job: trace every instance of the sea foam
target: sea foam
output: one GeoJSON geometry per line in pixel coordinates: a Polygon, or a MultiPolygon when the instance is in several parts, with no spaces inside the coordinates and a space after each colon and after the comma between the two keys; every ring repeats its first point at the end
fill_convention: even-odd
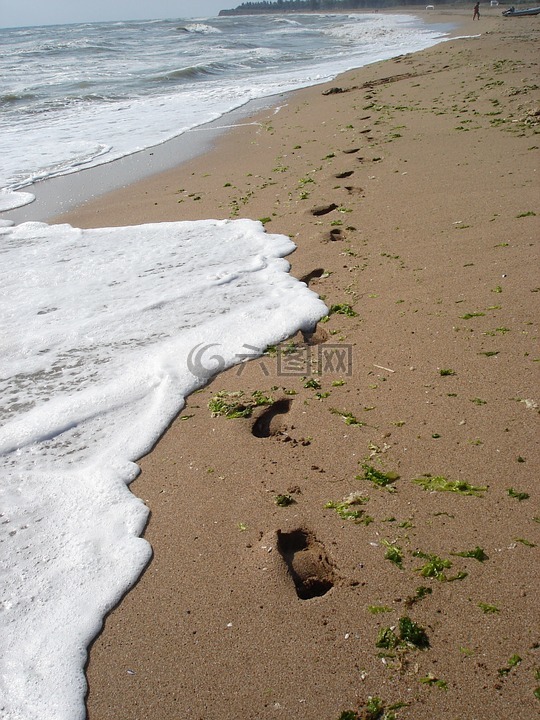
{"type": "Polygon", "coordinates": [[[27,205],[35,200],[35,195],[27,192],[18,192],[10,190],[6,188],[0,188],[0,212],[11,210],[27,205]]]}
{"type": "Polygon", "coordinates": [[[289,263],[283,258],[295,248],[289,237],[265,233],[262,223],[249,220],[210,220],[87,230],[36,223],[0,227],[0,379],[3,402],[0,411],[1,603],[0,704],[2,717],[11,720],[75,720],[84,717],[86,647],[99,631],[104,617],[136,579],[152,555],[148,543],[140,537],[148,517],[148,509],[127,487],[139,472],[135,461],[149,450],[183,406],[185,396],[202,385],[215,370],[228,367],[303,329],[309,332],[328,310],[318,296],[289,274],[289,263]],[[191,358],[209,346],[212,358],[198,368],[191,358]]]}

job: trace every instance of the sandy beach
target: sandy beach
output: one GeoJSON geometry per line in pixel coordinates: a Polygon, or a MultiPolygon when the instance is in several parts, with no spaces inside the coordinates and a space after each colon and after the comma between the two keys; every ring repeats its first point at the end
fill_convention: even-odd
{"type": "Polygon", "coordinates": [[[539,18],[502,18],[499,8],[482,10],[481,22],[472,23],[472,8],[437,11],[436,21],[457,21],[462,38],[347,73],[331,83],[295,92],[218,138],[212,151],[176,168],[111,193],[54,220],[80,227],[102,227],[177,220],[246,217],[263,221],[268,232],[290,235],[297,246],[290,271],[323,297],[331,312],[307,344],[301,335],[221,375],[194,396],[152,452],[140,461],[142,472],[130,487],[152,510],[146,533],[154,556],[138,583],[111,614],[90,650],[88,712],[89,720],[235,720],[377,718],[405,719],[530,720],[540,713],[540,640],[538,591],[540,530],[538,278],[540,102],[538,83],[539,18]],[[221,392],[222,403],[243,402],[245,418],[213,414],[208,404],[221,392]],[[263,394],[265,404],[250,408],[256,390],[263,394]]]}

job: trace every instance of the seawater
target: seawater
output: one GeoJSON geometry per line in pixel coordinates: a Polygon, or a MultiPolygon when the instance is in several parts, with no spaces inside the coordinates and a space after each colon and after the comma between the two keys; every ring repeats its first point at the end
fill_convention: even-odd
{"type": "MultiPolygon", "coordinates": [[[[206,382],[189,362],[193,349],[210,349],[216,372],[302,330],[309,331],[326,312],[325,304],[302,283],[290,276],[286,257],[295,247],[288,238],[266,233],[260,223],[246,219],[151,224],[132,227],[82,230],[63,225],[0,222],[0,716],[9,720],[78,720],[85,717],[85,664],[88,645],[99,631],[104,617],[136,579],[150,558],[151,548],[140,536],[148,516],[147,508],[127,487],[138,473],[137,459],[149,450],[183,406],[185,397],[206,382]]],[[[181,134],[251,100],[327,80],[342,70],[431,45],[441,38],[441,30],[405,16],[346,15],[206,19],[200,22],[164,21],[0,30],[0,167],[3,208],[15,207],[33,199],[24,189],[35,181],[109,161],[181,134]]]]}
{"type": "Polygon", "coordinates": [[[347,14],[215,18],[188,22],[183,20],[86,24],[0,30],[0,211],[31,203],[33,195],[25,191],[14,194],[34,182],[106,162],[155,145],[187,132],[253,100],[329,80],[340,72],[407,52],[419,50],[439,41],[449,26],[428,25],[409,15],[347,14]]]}

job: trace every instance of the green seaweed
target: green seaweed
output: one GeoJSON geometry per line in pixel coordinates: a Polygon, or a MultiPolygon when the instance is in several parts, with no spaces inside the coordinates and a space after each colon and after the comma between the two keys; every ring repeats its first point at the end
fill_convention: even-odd
{"type": "Polygon", "coordinates": [[[380,543],[387,548],[384,558],[388,560],[396,565],[401,569],[403,569],[403,554],[401,548],[397,545],[387,540],[382,539],[380,543]]]}
{"type": "Polygon", "coordinates": [[[435,554],[425,553],[418,550],[412,553],[414,557],[419,557],[424,559],[428,562],[415,570],[423,577],[436,579],[440,581],[446,581],[447,577],[444,572],[444,571],[452,566],[452,562],[435,554]]]}
{"type": "Polygon", "coordinates": [[[334,314],[339,314],[344,315],[348,317],[357,317],[358,313],[354,311],[354,310],[350,304],[343,303],[331,305],[329,311],[329,315],[334,314]]]}
{"type": "Polygon", "coordinates": [[[408,596],[405,601],[405,606],[409,608],[416,603],[420,601],[432,593],[432,588],[425,586],[419,586],[416,590],[414,596],[408,596]]]}
{"type": "Polygon", "coordinates": [[[385,473],[366,463],[361,466],[364,473],[363,477],[359,475],[356,479],[364,479],[370,481],[376,486],[385,488],[392,492],[397,492],[391,485],[400,477],[397,472],[393,471],[385,473]]]}
{"type": "Polygon", "coordinates": [[[390,627],[380,628],[376,642],[376,647],[388,650],[399,649],[426,649],[431,645],[425,629],[412,620],[407,616],[401,616],[398,622],[398,634],[390,627]]]}
{"type": "Polygon", "coordinates": [[[483,562],[489,558],[485,553],[483,549],[477,546],[472,550],[459,552],[450,553],[453,555],[468,558],[473,558],[481,562],[483,562]]]}
{"type": "Polygon", "coordinates": [[[274,400],[270,397],[265,395],[260,391],[253,392],[250,398],[245,399],[243,391],[237,391],[231,392],[223,390],[219,392],[209,400],[208,405],[213,417],[219,416],[223,416],[230,419],[237,418],[247,418],[251,416],[255,407],[263,405],[270,405],[274,400]]]}
{"type": "Polygon", "coordinates": [[[482,610],[484,614],[498,614],[500,611],[498,607],[494,605],[482,602],[478,602],[478,607],[482,610]]]}
{"type": "Polygon", "coordinates": [[[394,632],[389,626],[385,628],[381,628],[379,631],[376,642],[376,647],[389,650],[394,649],[399,646],[400,640],[394,632]]]}
{"type": "Polygon", "coordinates": [[[396,715],[394,711],[407,705],[407,703],[397,703],[387,707],[379,697],[374,696],[368,698],[367,702],[364,707],[360,708],[358,711],[350,710],[343,711],[339,717],[339,720],[396,720],[396,715]]]}
{"type": "Polygon", "coordinates": [[[482,493],[488,489],[487,486],[474,486],[465,481],[451,481],[442,476],[436,476],[427,475],[414,479],[413,482],[421,486],[423,489],[431,492],[435,491],[442,492],[451,492],[471,496],[482,497],[482,493]]]}
{"type": "Polygon", "coordinates": [[[344,420],[345,424],[350,426],[357,427],[362,427],[368,424],[358,420],[351,412],[341,411],[335,408],[331,408],[330,411],[332,414],[339,415],[344,420]]]}
{"type": "Polygon", "coordinates": [[[368,611],[372,614],[380,614],[388,612],[390,612],[393,610],[391,608],[385,605],[372,605],[368,606],[368,611]]]}
{"type": "Polygon", "coordinates": [[[462,319],[468,320],[477,317],[481,317],[485,315],[485,313],[481,312],[474,312],[470,313],[467,313],[459,317],[462,319]]]}
{"type": "Polygon", "coordinates": [[[460,581],[468,577],[468,573],[463,571],[459,571],[456,575],[447,578],[445,579],[449,582],[457,581],[460,581]]]}
{"type": "Polygon", "coordinates": [[[439,679],[434,675],[432,673],[428,673],[428,675],[422,678],[420,678],[419,682],[430,686],[435,686],[445,690],[447,690],[447,684],[445,680],[439,679]]]}
{"type": "Polygon", "coordinates": [[[511,487],[507,489],[507,492],[509,496],[520,501],[522,501],[530,498],[529,494],[525,492],[520,492],[511,487]]]}
{"type": "Polygon", "coordinates": [[[536,544],[530,541],[520,537],[514,538],[514,542],[518,542],[528,547],[532,548],[536,547],[536,544]]]}
{"type": "Polygon", "coordinates": [[[335,509],[340,518],[347,520],[352,520],[357,523],[367,525],[373,522],[373,518],[365,513],[365,509],[352,509],[352,506],[362,505],[369,501],[369,498],[364,496],[357,492],[354,492],[340,501],[329,501],[323,506],[327,509],[335,509]]]}
{"type": "Polygon", "coordinates": [[[420,649],[424,649],[430,646],[429,640],[425,629],[412,620],[407,616],[399,618],[399,636],[402,642],[408,646],[420,649]]]}
{"type": "Polygon", "coordinates": [[[497,670],[500,677],[506,676],[510,673],[512,669],[516,667],[522,662],[522,658],[517,654],[513,654],[509,659],[506,666],[497,670]]]}

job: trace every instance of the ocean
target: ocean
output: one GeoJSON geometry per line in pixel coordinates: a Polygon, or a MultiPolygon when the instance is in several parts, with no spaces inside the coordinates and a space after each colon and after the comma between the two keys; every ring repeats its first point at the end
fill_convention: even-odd
{"type": "MultiPolygon", "coordinates": [[[[328,310],[318,296],[289,274],[286,257],[295,247],[289,238],[267,233],[260,222],[249,219],[167,223],[87,230],[41,222],[12,223],[7,212],[0,221],[0,391],[0,715],[7,720],[77,720],[85,717],[87,647],[100,629],[104,617],[139,576],[152,555],[148,542],[141,538],[149,510],[127,487],[138,473],[137,460],[150,449],[183,406],[185,397],[221,371],[302,330],[308,333],[328,310]]],[[[432,45],[442,40],[445,29],[410,17],[372,14],[269,16],[93,24],[0,30],[0,205],[5,211],[33,201],[33,183],[103,163],[164,142],[254,100],[328,80],[341,71],[432,45]]]]}
{"type": "Polygon", "coordinates": [[[187,22],[182,20],[88,24],[0,30],[0,212],[32,201],[33,193],[23,190],[34,182],[104,163],[163,142],[216,119],[250,101],[329,80],[338,73],[382,59],[428,47],[440,39],[449,26],[428,25],[409,15],[307,15],[226,17],[187,22]]]}

